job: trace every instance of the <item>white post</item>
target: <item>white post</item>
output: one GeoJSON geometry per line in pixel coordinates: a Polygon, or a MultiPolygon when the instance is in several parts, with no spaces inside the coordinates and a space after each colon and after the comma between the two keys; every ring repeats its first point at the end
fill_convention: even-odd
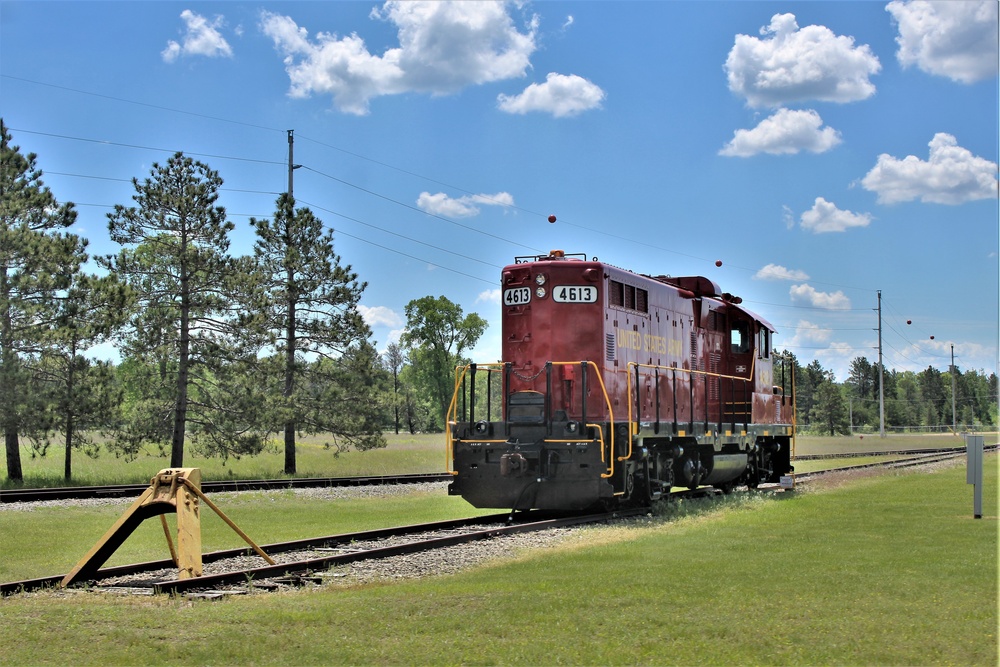
{"type": "Polygon", "coordinates": [[[966,434],[967,460],[967,484],[974,484],[974,519],[982,519],[982,501],[983,467],[984,436],[979,435],[972,435],[966,434]]]}

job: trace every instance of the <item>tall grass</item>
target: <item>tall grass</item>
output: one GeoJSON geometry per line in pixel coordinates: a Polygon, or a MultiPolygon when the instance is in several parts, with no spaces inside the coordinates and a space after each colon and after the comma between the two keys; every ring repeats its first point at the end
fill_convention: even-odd
{"type": "MultiPolygon", "coordinates": [[[[388,447],[382,449],[338,453],[335,448],[325,446],[328,439],[321,436],[308,436],[297,440],[297,477],[326,477],[441,472],[445,469],[444,434],[387,434],[388,447]]],[[[74,451],[72,485],[123,484],[147,483],[159,470],[170,467],[169,453],[150,448],[131,461],[103,451],[96,459],[74,451]]],[[[283,478],[284,455],[282,447],[275,440],[261,455],[224,460],[187,453],[184,466],[201,468],[203,480],[283,478]]],[[[63,475],[64,447],[54,444],[42,458],[27,447],[22,447],[23,487],[61,486],[65,484],[63,475]]],[[[0,456],[0,488],[12,488],[6,474],[6,459],[0,456]]]]}

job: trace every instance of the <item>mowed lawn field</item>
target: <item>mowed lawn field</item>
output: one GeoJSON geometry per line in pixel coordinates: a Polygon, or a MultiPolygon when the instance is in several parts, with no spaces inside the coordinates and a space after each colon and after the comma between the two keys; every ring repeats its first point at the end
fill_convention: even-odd
{"type": "MultiPolygon", "coordinates": [[[[721,500],[675,503],[642,522],[576,531],[556,546],[526,552],[453,575],[276,594],[255,594],[214,602],[165,597],[127,598],[83,591],[16,596],[0,600],[0,664],[153,665],[447,664],[700,665],[997,665],[998,456],[988,454],[983,519],[973,520],[972,492],[960,463],[928,471],[845,476],[779,495],[738,493],[721,500]]],[[[268,542],[271,534],[342,532],[355,523],[403,523],[470,510],[442,493],[413,492],[387,499],[304,502],[288,493],[244,495],[225,499],[224,509],[255,537],[268,542]]],[[[3,578],[38,568],[27,563],[60,552],[72,562],[114,519],[122,507],[0,511],[3,578]]],[[[153,534],[139,539],[141,551],[156,542],[153,534]]]]}
{"type": "MultiPolygon", "coordinates": [[[[330,477],[443,472],[446,467],[444,434],[388,434],[386,448],[362,452],[350,451],[338,454],[329,437],[311,436],[300,438],[297,444],[297,477],[330,477]]],[[[890,451],[958,447],[964,447],[964,439],[948,434],[894,434],[883,438],[873,435],[835,436],[799,436],[796,440],[795,455],[830,455],[860,452],[876,455],[890,451]]],[[[104,452],[95,459],[74,451],[71,485],[147,483],[159,470],[169,467],[169,453],[151,447],[134,459],[128,460],[104,452]]],[[[203,480],[283,478],[284,455],[282,447],[276,439],[265,452],[257,456],[224,460],[199,456],[196,450],[185,453],[184,466],[201,468],[203,480]]],[[[64,449],[57,443],[51,446],[44,457],[35,456],[29,447],[22,446],[23,487],[64,486],[64,449]]],[[[7,479],[5,457],[0,456],[0,489],[13,487],[7,479]]],[[[986,445],[998,443],[998,433],[985,433],[986,445]]]]}

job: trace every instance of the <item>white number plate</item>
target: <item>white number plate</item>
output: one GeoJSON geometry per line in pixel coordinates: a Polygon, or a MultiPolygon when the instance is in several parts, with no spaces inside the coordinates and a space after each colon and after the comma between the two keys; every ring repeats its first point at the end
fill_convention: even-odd
{"type": "Polygon", "coordinates": [[[531,291],[529,287],[521,287],[517,288],[505,289],[503,299],[504,305],[509,306],[523,305],[529,303],[531,299],[531,291]]]}
{"type": "Polygon", "coordinates": [[[555,286],[552,294],[554,302],[565,303],[593,303],[597,301],[597,288],[594,286],[555,286]]]}

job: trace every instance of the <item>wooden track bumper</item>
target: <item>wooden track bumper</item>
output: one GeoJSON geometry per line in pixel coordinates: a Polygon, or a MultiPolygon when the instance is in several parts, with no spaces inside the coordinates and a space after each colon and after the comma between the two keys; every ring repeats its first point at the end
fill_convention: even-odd
{"type": "Polygon", "coordinates": [[[201,471],[197,468],[162,469],[151,481],[150,485],[118,520],[63,579],[60,585],[64,587],[80,581],[86,581],[94,577],[99,569],[115,552],[145,519],[159,515],[171,556],[179,571],[179,580],[202,576],[202,548],[200,518],[200,506],[202,501],[221,518],[270,564],[275,562],[268,556],[213,503],[201,491],[201,471]],[[177,513],[177,532],[176,551],[171,538],[165,515],[173,512],[177,513]]]}

